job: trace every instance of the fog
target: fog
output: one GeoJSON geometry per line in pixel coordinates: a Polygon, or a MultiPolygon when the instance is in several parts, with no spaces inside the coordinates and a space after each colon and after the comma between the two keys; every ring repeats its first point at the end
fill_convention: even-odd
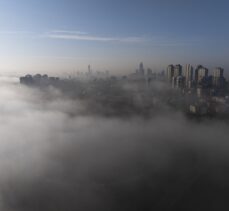
{"type": "MultiPolygon", "coordinates": [[[[0,80],[0,183],[0,210],[5,211],[61,211],[130,210],[225,210],[228,206],[227,200],[229,192],[229,138],[228,122],[214,119],[191,120],[186,117],[184,113],[167,104],[165,98],[166,93],[171,95],[163,84],[157,84],[152,87],[154,105],[149,113],[139,113],[139,109],[145,106],[138,102],[145,102],[136,94],[135,108],[131,107],[128,115],[119,115],[119,106],[110,107],[106,104],[98,103],[95,96],[89,99],[70,93],[68,88],[58,90],[52,87],[43,90],[20,85],[17,78],[6,78],[0,80]],[[148,119],[145,114],[149,114],[148,119]]],[[[128,94],[129,89],[133,92],[134,86],[126,86],[121,88],[128,94]]],[[[122,112],[129,110],[125,108],[122,112]]]]}

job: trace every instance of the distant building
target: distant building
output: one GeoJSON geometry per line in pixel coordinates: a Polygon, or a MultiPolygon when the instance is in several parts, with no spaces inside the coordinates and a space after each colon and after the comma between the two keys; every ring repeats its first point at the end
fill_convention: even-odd
{"type": "Polygon", "coordinates": [[[92,74],[91,65],[88,65],[88,74],[91,75],[92,74]]]}
{"type": "Polygon", "coordinates": [[[204,67],[202,67],[198,69],[197,78],[197,83],[200,83],[203,78],[208,76],[208,69],[204,67]]]}
{"type": "Polygon", "coordinates": [[[195,70],[195,74],[194,79],[197,84],[198,81],[198,74],[200,69],[205,67],[201,66],[203,65],[198,65],[195,70]]]}
{"type": "Polygon", "coordinates": [[[184,88],[184,79],[186,79],[182,76],[177,76],[179,77],[173,77],[172,80],[172,88],[184,88]]]}
{"type": "Polygon", "coordinates": [[[179,63],[178,65],[169,65],[167,68],[167,81],[171,83],[172,84],[172,88],[174,88],[183,87],[184,77],[182,75],[182,67],[179,63]]]}
{"type": "Polygon", "coordinates": [[[179,63],[178,65],[175,65],[174,68],[174,77],[177,77],[182,75],[182,67],[179,63]]]}
{"type": "Polygon", "coordinates": [[[26,76],[22,77],[20,77],[20,83],[23,84],[31,85],[33,83],[33,79],[32,75],[27,74],[26,76]]]}
{"type": "Polygon", "coordinates": [[[141,62],[139,66],[139,72],[142,76],[143,75],[145,74],[144,65],[143,67],[143,62],[141,62]]]}
{"type": "Polygon", "coordinates": [[[218,67],[214,69],[213,73],[213,77],[214,77],[218,78],[223,77],[224,69],[220,67],[218,67]]]}
{"type": "Polygon", "coordinates": [[[44,74],[46,75],[37,74],[33,76],[28,74],[29,75],[23,76],[25,77],[20,77],[20,83],[25,85],[40,86],[52,85],[59,81],[59,78],[57,77],[48,77],[48,75],[44,74]]]}
{"type": "Polygon", "coordinates": [[[174,66],[173,65],[169,65],[167,68],[167,80],[168,82],[172,82],[172,78],[174,77],[174,66]]]}
{"type": "Polygon", "coordinates": [[[208,76],[208,69],[202,66],[203,65],[198,65],[195,70],[195,81],[197,85],[203,78],[208,76]]]}
{"type": "Polygon", "coordinates": [[[213,86],[216,88],[223,88],[225,84],[225,79],[223,75],[224,73],[224,69],[220,67],[216,68],[215,68],[213,72],[213,86]]]}
{"type": "Polygon", "coordinates": [[[206,75],[208,76],[203,76],[200,81],[199,84],[202,88],[209,88],[207,89],[212,88],[212,84],[213,78],[210,74],[210,76],[206,75]]]}
{"type": "Polygon", "coordinates": [[[185,74],[185,85],[187,88],[191,88],[193,80],[193,67],[189,64],[186,65],[184,76],[185,74]]]}

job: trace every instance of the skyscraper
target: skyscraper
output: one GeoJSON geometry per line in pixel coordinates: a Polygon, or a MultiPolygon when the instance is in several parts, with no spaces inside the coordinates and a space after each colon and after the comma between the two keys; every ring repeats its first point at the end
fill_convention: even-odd
{"type": "Polygon", "coordinates": [[[191,88],[192,83],[193,79],[193,67],[189,64],[187,64],[185,70],[185,85],[187,88],[191,88]]]}
{"type": "Polygon", "coordinates": [[[176,64],[178,65],[175,65],[174,70],[174,77],[177,77],[182,75],[182,66],[180,64],[176,64]]]}
{"type": "Polygon", "coordinates": [[[208,69],[202,66],[203,65],[198,65],[195,70],[195,80],[196,84],[200,83],[203,78],[208,76],[208,69]]]}
{"type": "Polygon", "coordinates": [[[198,74],[200,69],[204,67],[202,65],[198,65],[195,70],[195,74],[194,79],[197,84],[198,81],[198,74]]]}
{"type": "Polygon", "coordinates": [[[198,76],[197,81],[198,83],[201,82],[201,81],[203,78],[208,76],[208,69],[203,67],[199,69],[198,72],[198,76]]]}
{"type": "Polygon", "coordinates": [[[91,75],[92,73],[91,69],[91,65],[88,65],[88,74],[91,75]]]}
{"type": "Polygon", "coordinates": [[[167,68],[167,79],[170,83],[171,82],[173,77],[174,77],[174,66],[173,65],[169,65],[167,68]]]}
{"type": "Polygon", "coordinates": [[[218,67],[214,69],[213,73],[213,77],[218,78],[223,77],[224,69],[220,67],[218,67]]]}
{"type": "Polygon", "coordinates": [[[139,66],[139,73],[142,75],[144,75],[144,69],[143,62],[141,62],[139,66]]]}
{"type": "Polygon", "coordinates": [[[215,86],[217,88],[222,88],[224,85],[225,80],[223,76],[224,70],[223,68],[219,67],[218,67],[214,69],[213,74],[213,86],[215,86]]]}

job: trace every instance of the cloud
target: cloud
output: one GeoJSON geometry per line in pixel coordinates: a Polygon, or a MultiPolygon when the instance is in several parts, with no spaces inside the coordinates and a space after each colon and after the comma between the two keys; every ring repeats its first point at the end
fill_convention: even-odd
{"type": "Polygon", "coordinates": [[[57,31],[52,31],[44,34],[43,37],[54,39],[74,40],[87,41],[107,42],[121,42],[132,43],[145,42],[146,40],[145,38],[139,37],[108,37],[98,36],[88,35],[88,34],[84,32],[71,31],[67,31],[55,30],[57,31]]]}
{"type": "Polygon", "coordinates": [[[90,86],[86,83],[79,83],[74,87],[66,85],[60,89],[50,87],[45,90],[25,87],[15,83],[15,78],[3,78],[0,84],[0,132],[1,136],[0,147],[0,211],[23,211],[40,210],[45,211],[56,210],[83,211],[108,210],[112,211],[167,210],[227,210],[229,206],[228,202],[229,175],[228,171],[229,161],[228,152],[229,146],[228,139],[229,135],[228,122],[214,120],[189,120],[182,113],[169,110],[165,100],[168,94],[170,99],[172,94],[164,85],[156,84],[148,94],[152,95],[150,99],[159,102],[159,106],[152,107],[155,114],[146,119],[135,109],[128,105],[131,115],[127,117],[122,115],[106,115],[109,104],[98,97],[92,97],[97,93],[106,94],[112,85],[114,94],[123,93],[122,97],[125,101],[115,105],[111,110],[120,112],[129,96],[128,90],[136,93],[133,100],[142,110],[146,102],[137,91],[139,87],[130,85],[123,87],[114,83],[93,82],[94,91],[89,104],[87,98],[77,94],[90,86]],[[92,110],[99,106],[97,101],[101,102],[100,109],[92,110]]]}
{"type": "Polygon", "coordinates": [[[60,34],[58,33],[63,34],[61,33],[68,34],[73,34],[82,35],[86,35],[89,33],[81,31],[76,31],[62,30],[52,30],[51,33],[53,33],[57,34],[55,33],[60,34]]]}
{"type": "Polygon", "coordinates": [[[138,37],[140,36],[124,37],[114,37],[98,36],[94,36],[89,34],[85,32],[77,31],[52,30],[54,31],[47,32],[42,35],[42,37],[53,39],[71,40],[100,42],[111,42],[132,43],[142,43],[140,44],[147,43],[148,46],[155,47],[163,47],[161,48],[168,47],[179,47],[193,45],[198,43],[198,41],[196,40],[182,40],[172,39],[168,37],[164,37],[162,36],[158,37],[152,36],[144,36],[138,37]]]}
{"type": "Polygon", "coordinates": [[[36,32],[28,31],[10,31],[4,30],[6,31],[0,31],[0,35],[33,35],[34,38],[47,38],[52,39],[67,40],[80,41],[101,42],[110,42],[131,43],[142,43],[140,44],[147,43],[148,46],[155,47],[179,47],[196,44],[199,41],[195,40],[190,41],[171,39],[171,38],[160,36],[162,37],[142,36],[119,37],[107,36],[100,36],[90,35],[89,33],[82,31],[60,30],[52,30],[48,32],[34,33],[36,32]]]}

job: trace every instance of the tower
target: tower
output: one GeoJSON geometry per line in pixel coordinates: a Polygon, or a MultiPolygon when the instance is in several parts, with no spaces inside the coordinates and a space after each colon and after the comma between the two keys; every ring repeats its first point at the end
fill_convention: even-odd
{"type": "Polygon", "coordinates": [[[197,81],[198,83],[201,82],[201,81],[203,78],[208,76],[208,69],[203,67],[198,70],[197,81]]]}
{"type": "Polygon", "coordinates": [[[182,66],[180,64],[176,64],[178,65],[175,65],[174,70],[174,77],[177,77],[182,75],[182,66]]]}
{"type": "Polygon", "coordinates": [[[218,67],[214,69],[213,74],[213,86],[215,86],[217,88],[222,88],[224,85],[225,79],[223,75],[224,73],[224,69],[220,67],[218,67]]]}
{"type": "Polygon", "coordinates": [[[195,70],[195,76],[194,80],[195,78],[195,82],[196,84],[200,83],[203,78],[208,76],[208,69],[202,66],[203,65],[198,65],[195,70]]]}
{"type": "Polygon", "coordinates": [[[187,88],[191,88],[193,79],[193,67],[189,64],[187,64],[185,70],[185,85],[187,88]]]}
{"type": "Polygon", "coordinates": [[[91,74],[92,73],[91,69],[91,65],[88,65],[88,73],[91,74]]]}
{"type": "Polygon", "coordinates": [[[139,73],[142,75],[144,75],[144,69],[143,62],[141,62],[139,66],[139,73]]]}
{"type": "Polygon", "coordinates": [[[174,66],[173,65],[169,65],[167,68],[167,80],[170,82],[172,82],[172,78],[174,77],[174,66]]]}

